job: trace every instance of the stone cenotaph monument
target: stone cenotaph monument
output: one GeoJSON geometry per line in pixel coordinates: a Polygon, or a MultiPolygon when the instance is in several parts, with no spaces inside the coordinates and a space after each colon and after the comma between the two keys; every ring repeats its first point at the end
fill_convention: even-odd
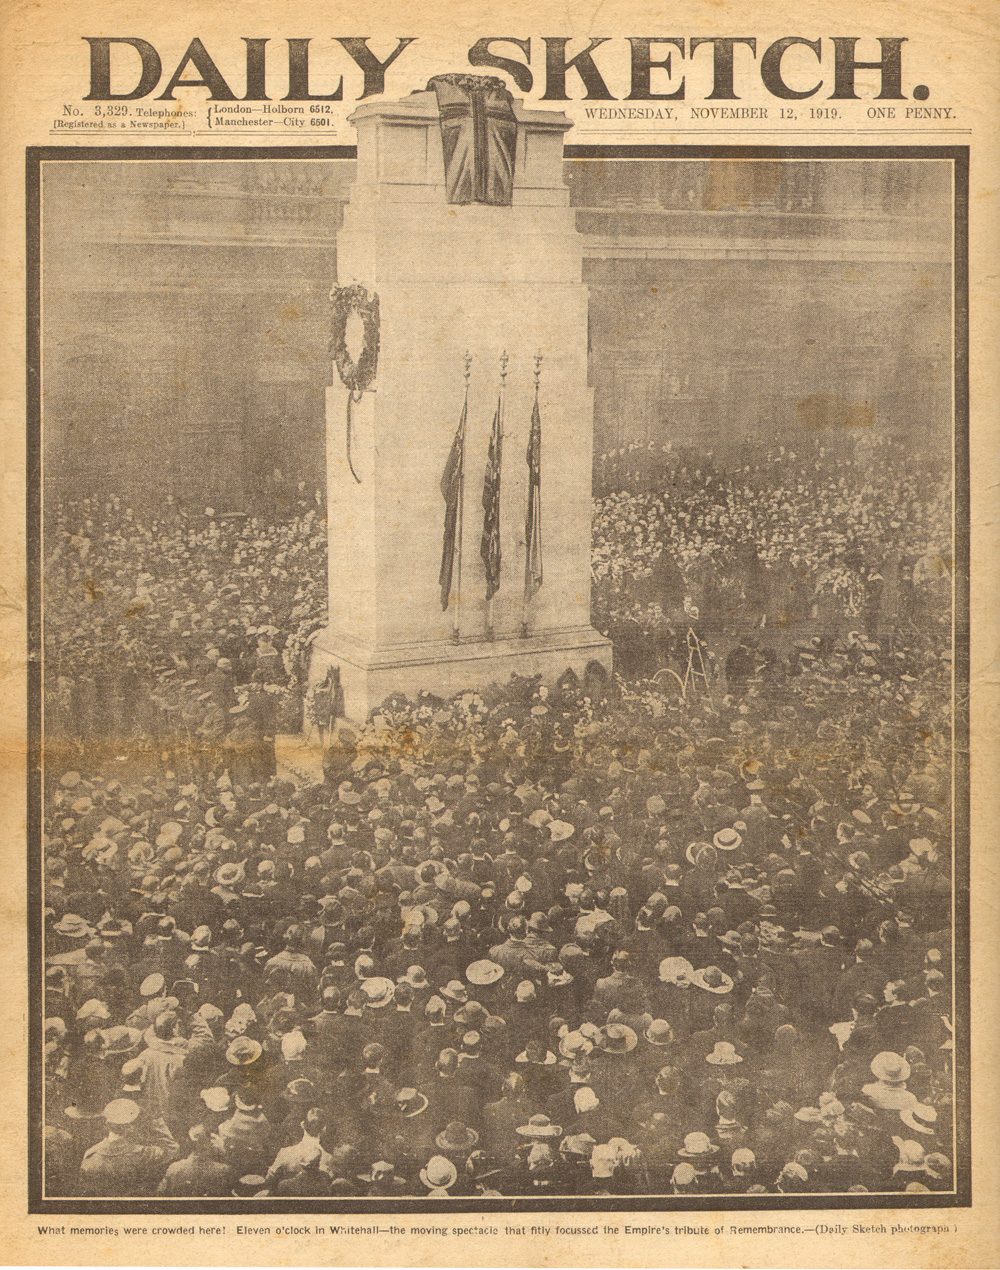
{"type": "Polygon", "coordinates": [[[363,103],[350,118],[358,134],[357,173],[337,242],[338,298],[342,304],[340,352],[365,331],[364,351],[339,357],[326,395],[330,625],[314,640],[309,682],[318,683],[333,669],[339,678],[346,717],[360,721],[391,692],[448,694],[507,681],[513,672],[553,681],[569,666],[581,675],[594,659],[610,672],[611,644],[590,625],[590,586],[593,401],[587,381],[588,290],[582,280],[582,244],[563,178],[563,135],[573,125],[561,112],[525,110],[496,79],[458,75],[436,77],[431,87],[401,100],[363,103]],[[499,564],[488,600],[488,563],[484,557],[484,480],[499,402],[502,410],[502,458],[499,474],[499,564]],[[443,479],[465,406],[461,494],[447,607],[441,578],[446,506],[443,479]],[[540,458],[535,478],[536,575],[529,589],[525,562],[530,468],[528,450],[536,399],[540,458]]]}

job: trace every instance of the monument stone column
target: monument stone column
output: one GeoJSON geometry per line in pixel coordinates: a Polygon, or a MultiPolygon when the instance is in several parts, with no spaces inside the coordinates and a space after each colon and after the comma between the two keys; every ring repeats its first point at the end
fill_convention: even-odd
{"type": "Polygon", "coordinates": [[[590,625],[590,589],[593,404],[587,365],[588,290],[582,280],[582,244],[562,173],[563,135],[572,125],[562,112],[526,110],[512,102],[518,124],[512,205],[449,204],[437,96],[427,90],[398,101],[364,103],[350,116],[358,135],[357,175],[337,240],[338,286],[359,285],[378,296],[380,333],[377,373],[368,390],[352,396],[349,463],[346,432],[349,391],[335,370],[326,396],[330,626],[315,639],[310,682],[322,680],[331,664],[339,669],[346,715],[360,721],[391,692],[448,694],[539,672],[550,683],[570,666],[580,675],[593,659],[610,672],[611,644],[590,625]],[[440,483],[462,411],[466,352],[470,353],[459,596],[453,586],[448,611],[442,610],[439,582],[445,505],[440,483]],[[483,526],[483,481],[504,353],[507,359],[503,423],[500,586],[488,615],[480,542],[483,526]],[[541,429],[542,585],[524,605],[526,463],[538,353],[541,429]]]}

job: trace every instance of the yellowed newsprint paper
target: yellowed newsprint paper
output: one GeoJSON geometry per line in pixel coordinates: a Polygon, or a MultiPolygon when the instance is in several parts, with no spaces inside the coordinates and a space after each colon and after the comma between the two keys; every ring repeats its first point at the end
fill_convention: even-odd
{"type": "Polygon", "coordinates": [[[997,1265],[997,527],[998,25],[995,5],[506,3],[62,5],[11,0],[3,13],[3,404],[4,1102],[0,1255],[6,1264],[987,1267],[997,1265]]]}

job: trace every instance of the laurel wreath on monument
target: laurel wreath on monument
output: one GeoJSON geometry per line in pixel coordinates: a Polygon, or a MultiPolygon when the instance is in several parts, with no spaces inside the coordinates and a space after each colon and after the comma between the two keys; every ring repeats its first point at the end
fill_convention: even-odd
{"type": "Polygon", "coordinates": [[[356,482],[361,483],[351,460],[352,406],[357,404],[375,379],[378,363],[380,336],[379,296],[358,284],[335,288],[331,293],[331,322],[330,351],[341,379],[348,391],[346,414],[346,445],[348,466],[356,482]],[[352,312],[361,320],[363,328],[362,347],[356,362],[351,356],[346,343],[347,322],[352,312]]]}
{"type": "Polygon", "coordinates": [[[331,327],[331,353],[336,363],[341,380],[352,393],[359,393],[368,388],[375,378],[378,363],[380,334],[379,299],[377,292],[371,294],[360,284],[333,288],[331,295],[332,316],[331,327]],[[356,362],[347,349],[346,336],[347,322],[353,312],[363,323],[363,346],[356,362]]]}

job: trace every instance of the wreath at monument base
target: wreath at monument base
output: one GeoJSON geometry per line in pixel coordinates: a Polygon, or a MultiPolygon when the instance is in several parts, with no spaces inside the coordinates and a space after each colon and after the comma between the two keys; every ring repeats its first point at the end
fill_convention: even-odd
{"type": "Polygon", "coordinates": [[[360,483],[360,479],[354,469],[351,454],[352,406],[360,402],[363,393],[375,379],[378,363],[380,336],[379,298],[377,293],[370,294],[361,284],[334,288],[331,294],[331,324],[330,351],[341,379],[348,391],[346,410],[346,449],[348,466],[356,482],[360,483]],[[351,312],[358,316],[363,326],[362,348],[356,361],[351,356],[346,345],[346,327],[351,312]]]}
{"type": "Polygon", "coordinates": [[[379,299],[377,293],[370,294],[361,284],[333,288],[331,295],[331,353],[342,382],[353,393],[360,393],[367,389],[375,379],[378,363],[380,335],[379,299]],[[350,313],[356,314],[363,324],[363,345],[356,362],[351,356],[346,345],[346,329],[350,313]]]}

